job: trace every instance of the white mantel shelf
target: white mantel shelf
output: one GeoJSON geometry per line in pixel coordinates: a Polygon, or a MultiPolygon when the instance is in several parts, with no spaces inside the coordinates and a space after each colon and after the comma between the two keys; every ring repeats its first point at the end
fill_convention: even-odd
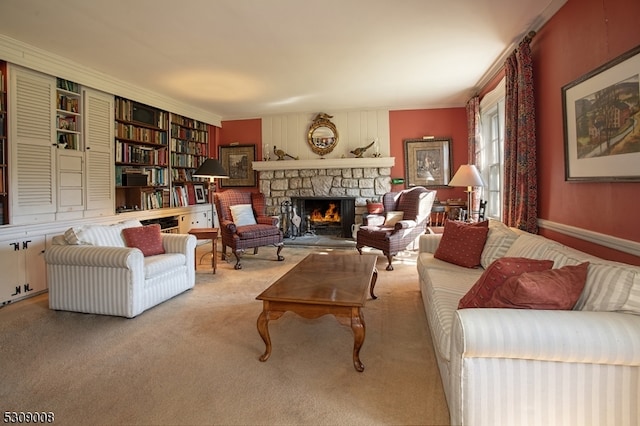
{"type": "Polygon", "coordinates": [[[258,171],[288,170],[297,169],[336,169],[359,168],[368,168],[391,167],[395,165],[395,157],[368,157],[364,158],[348,158],[326,159],[300,160],[283,160],[261,161],[253,161],[252,166],[253,170],[258,171]]]}

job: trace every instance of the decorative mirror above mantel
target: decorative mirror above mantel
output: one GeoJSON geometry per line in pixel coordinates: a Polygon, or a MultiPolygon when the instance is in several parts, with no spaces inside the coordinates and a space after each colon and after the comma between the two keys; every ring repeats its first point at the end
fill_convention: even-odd
{"type": "Polygon", "coordinates": [[[338,132],[335,125],[329,119],[333,117],[325,113],[319,113],[314,120],[309,129],[308,134],[308,142],[313,152],[321,156],[323,156],[331,152],[336,146],[338,142],[338,132]]]}

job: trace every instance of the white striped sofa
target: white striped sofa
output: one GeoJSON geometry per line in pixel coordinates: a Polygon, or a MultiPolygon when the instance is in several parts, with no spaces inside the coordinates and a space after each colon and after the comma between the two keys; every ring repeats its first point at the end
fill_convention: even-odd
{"type": "Polygon", "coordinates": [[[111,225],[89,225],[69,230],[63,235],[54,237],[52,245],[45,252],[50,309],[119,316],[133,318],[144,311],[193,287],[195,283],[195,265],[194,261],[196,242],[195,235],[161,234],[162,242],[165,253],[144,257],[140,249],[126,247],[120,232],[124,227],[142,226],[137,220],[111,225]]]}
{"type": "Polygon", "coordinates": [[[499,223],[491,222],[489,233],[482,257],[485,267],[498,257],[522,257],[554,260],[554,268],[590,261],[585,287],[574,309],[569,311],[488,308],[458,309],[458,303],[483,273],[484,268],[469,269],[436,259],[434,255],[442,235],[421,235],[417,266],[422,297],[448,405],[452,425],[610,425],[640,425],[640,267],[607,261],[583,253],[542,237],[510,229],[499,223]]]}

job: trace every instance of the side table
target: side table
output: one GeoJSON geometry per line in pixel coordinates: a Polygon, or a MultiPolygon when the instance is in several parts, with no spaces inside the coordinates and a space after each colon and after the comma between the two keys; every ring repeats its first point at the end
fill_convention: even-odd
{"type": "Polygon", "coordinates": [[[217,238],[219,230],[218,228],[193,228],[188,231],[188,233],[194,235],[199,240],[204,240],[209,239],[212,241],[211,262],[213,273],[214,274],[216,273],[217,261],[217,238]]]}

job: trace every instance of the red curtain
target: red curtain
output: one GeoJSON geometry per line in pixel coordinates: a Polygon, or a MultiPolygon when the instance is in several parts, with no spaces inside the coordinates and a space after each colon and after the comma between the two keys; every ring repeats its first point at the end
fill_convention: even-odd
{"type": "Polygon", "coordinates": [[[533,233],[537,233],[537,193],[536,142],[532,60],[530,46],[531,34],[523,40],[515,51],[505,62],[506,81],[505,112],[505,140],[504,157],[505,161],[504,180],[504,199],[503,220],[505,224],[533,233]]]}

